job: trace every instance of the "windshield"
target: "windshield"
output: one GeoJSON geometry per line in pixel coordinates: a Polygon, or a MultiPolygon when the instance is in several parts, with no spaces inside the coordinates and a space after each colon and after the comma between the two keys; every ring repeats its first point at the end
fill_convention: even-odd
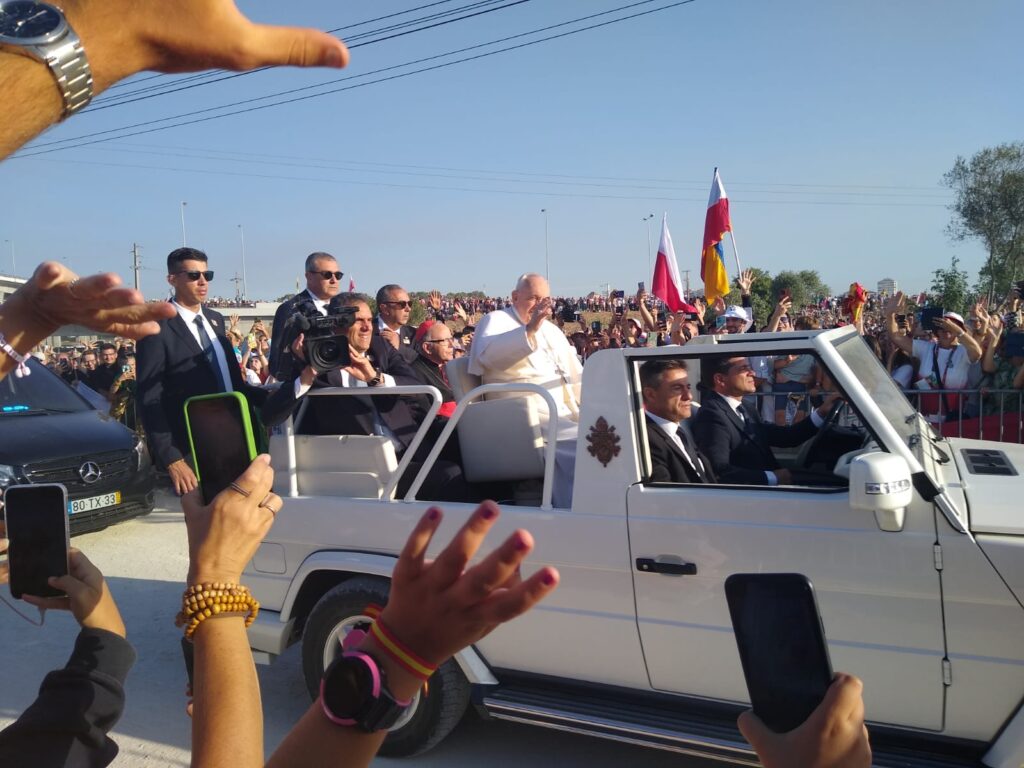
{"type": "Polygon", "coordinates": [[[89,410],[89,405],[62,380],[34,359],[29,359],[30,375],[23,377],[18,377],[11,373],[0,382],[0,418],[29,413],[64,412],[73,412],[89,410]]]}
{"type": "Polygon", "coordinates": [[[906,445],[913,445],[911,438],[919,433],[918,416],[917,411],[896,385],[892,378],[859,335],[846,335],[834,341],[833,345],[906,445]]]}

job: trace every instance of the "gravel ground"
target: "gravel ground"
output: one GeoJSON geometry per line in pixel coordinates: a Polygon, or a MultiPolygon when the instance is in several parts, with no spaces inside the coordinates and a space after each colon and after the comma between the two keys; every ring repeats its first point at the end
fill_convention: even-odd
{"type": "MultiPolygon", "coordinates": [[[[177,501],[169,495],[158,498],[158,509],[150,515],[72,540],[106,574],[140,658],[127,681],[127,709],[113,736],[121,751],[115,765],[166,768],[189,765],[190,722],[184,711],[185,679],[179,644],[180,631],[172,625],[187,568],[186,536],[177,501]]],[[[641,763],[650,768],[692,768],[710,763],[692,761],[672,754],[531,727],[469,717],[439,747],[425,755],[406,760],[378,759],[374,766],[426,768],[460,766],[544,766],[608,768],[641,763]]],[[[0,699],[0,727],[4,727],[34,700],[42,676],[65,663],[78,627],[68,614],[48,613],[44,628],[32,627],[0,604],[0,647],[5,648],[0,699]]],[[[266,748],[269,754],[310,704],[302,678],[299,646],[293,646],[270,667],[258,667],[264,708],[266,748]]],[[[18,609],[36,610],[16,600],[18,609]]]]}

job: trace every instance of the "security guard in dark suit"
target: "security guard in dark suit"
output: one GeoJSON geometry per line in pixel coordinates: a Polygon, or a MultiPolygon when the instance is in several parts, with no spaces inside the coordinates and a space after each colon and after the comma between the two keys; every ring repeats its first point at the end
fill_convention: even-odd
{"type": "Polygon", "coordinates": [[[652,463],[651,482],[704,483],[717,482],[708,458],[702,455],[690,434],[687,422],[692,415],[692,393],[685,361],[677,359],[649,360],[640,366],[641,389],[645,411],[647,435],[652,463]]]}
{"type": "Polygon", "coordinates": [[[398,284],[388,284],[380,288],[376,294],[377,314],[373,328],[373,334],[387,342],[395,349],[407,363],[413,363],[418,356],[413,344],[415,332],[408,324],[411,314],[411,301],[407,292],[398,284]]]}

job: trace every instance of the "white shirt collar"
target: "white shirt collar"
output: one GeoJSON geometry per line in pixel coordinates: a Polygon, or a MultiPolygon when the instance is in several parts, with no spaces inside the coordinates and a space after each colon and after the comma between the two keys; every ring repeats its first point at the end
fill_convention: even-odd
{"type": "Polygon", "coordinates": [[[305,291],[313,301],[316,307],[320,310],[322,314],[326,314],[327,310],[327,305],[329,302],[329,300],[322,300],[315,296],[308,287],[305,291]]]}
{"type": "Polygon", "coordinates": [[[208,322],[207,318],[203,315],[201,306],[199,312],[196,312],[183,306],[174,299],[170,302],[175,306],[179,314],[188,325],[193,325],[196,317],[199,316],[203,316],[204,322],[208,322]]]}
{"type": "Polygon", "coordinates": [[[679,426],[678,422],[674,422],[663,418],[655,414],[648,410],[644,411],[648,417],[664,431],[671,436],[675,435],[677,433],[679,426]]]}

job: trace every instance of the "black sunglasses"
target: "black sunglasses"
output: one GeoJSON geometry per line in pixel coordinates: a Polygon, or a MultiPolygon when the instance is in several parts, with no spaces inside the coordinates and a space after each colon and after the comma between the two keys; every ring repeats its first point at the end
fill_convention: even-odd
{"type": "Polygon", "coordinates": [[[214,271],[210,270],[204,271],[182,271],[173,274],[178,275],[185,275],[190,282],[196,282],[202,277],[208,282],[212,281],[214,277],[214,271]]]}
{"type": "Polygon", "coordinates": [[[386,304],[396,306],[400,308],[411,308],[412,302],[407,300],[405,301],[389,301],[381,302],[382,304],[386,304]]]}
{"type": "Polygon", "coordinates": [[[308,274],[314,274],[318,275],[325,280],[330,280],[332,277],[339,282],[342,278],[344,273],[341,271],[308,271],[308,274]]]}

